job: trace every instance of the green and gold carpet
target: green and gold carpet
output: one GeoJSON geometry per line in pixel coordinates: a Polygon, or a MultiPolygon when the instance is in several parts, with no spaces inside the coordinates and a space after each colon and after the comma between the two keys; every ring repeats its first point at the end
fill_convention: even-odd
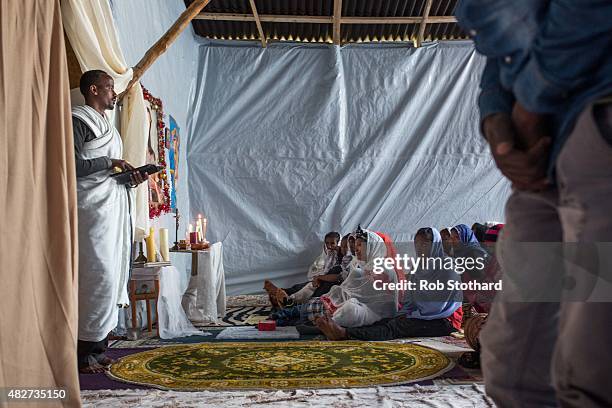
{"type": "Polygon", "coordinates": [[[237,343],[209,343],[181,346],[169,346],[127,356],[111,366],[109,376],[120,381],[170,390],[218,390],[324,388],[364,387],[368,386],[402,384],[434,378],[449,370],[453,365],[450,359],[438,351],[420,345],[374,342],[342,342],[309,342],[237,343]]]}

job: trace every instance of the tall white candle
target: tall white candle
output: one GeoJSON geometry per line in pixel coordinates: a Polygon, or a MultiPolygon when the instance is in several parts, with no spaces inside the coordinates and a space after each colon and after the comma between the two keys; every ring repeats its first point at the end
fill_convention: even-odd
{"type": "Polygon", "coordinates": [[[202,214],[198,214],[197,224],[196,226],[196,230],[198,233],[198,241],[201,242],[203,241],[203,236],[202,227],[203,229],[202,222],[202,214]]]}
{"type": "Polygon", "coordinates": [[[202,224],[202,241],[206,241],[206,236],[207,224],[207,220],[208,219],[204,218],[202,224]]]}
{"type": "Polygon", "coordinates": [[[167,262],[170,260],[169,256],[168,235],[168,229],[166,228],[162,228],[159,230],[160,252],[163,260],[167,262]]]}

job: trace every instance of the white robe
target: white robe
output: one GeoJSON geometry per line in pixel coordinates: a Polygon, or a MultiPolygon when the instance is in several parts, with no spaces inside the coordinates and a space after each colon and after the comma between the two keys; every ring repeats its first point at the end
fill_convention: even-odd
{"type": "Polygon", "coordinates": [[[373,232],[366,230],[368,237],[366,252],[366,261],[351,269],[350,273],[341,285],[333,286],[327,294],[322,296],[332,302],[337,308],[331,318],[339,325],[345,327],[358,327],[370,325],[384,318],[392,317],[396,314],[398,305],[398,292],[394,290],[376,290],[375,281],[397,283],[397,275],[395,271],[384,267],[381,274],[374,274],[374,263],[376,258],[385,258],[388,251],[382,238],[373,232]]]}
{"type": "MultiPolygon", "coordinates": [[[[104,170],[77,179],[78,226],[79,248],[79,319],[78,340],[97,342],[105,338],[109,332],[116,327],[118,320],[118,307],[129,303],[127,291],[127,282],[129,274],[133,222],[130,212],[131,193],[129,189],[109,177],[111,170],[104,170]]],[[[95,134],[95,139],[85,143],[80,159],[90,159],[103,156],[121,159],[123,147],[119,133],[107,118],[88,106],[84,105],[73,108],[72,115],[83,121],[95,134]]]]}

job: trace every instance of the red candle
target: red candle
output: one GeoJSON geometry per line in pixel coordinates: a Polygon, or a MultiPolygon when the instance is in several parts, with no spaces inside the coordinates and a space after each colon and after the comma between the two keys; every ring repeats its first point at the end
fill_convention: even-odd
{"type": "Polygon", "coordinates": [[[190,239],[190,244],[196,244],[198,241],[198,232],[191,232],[189,233],[190,239]]]}

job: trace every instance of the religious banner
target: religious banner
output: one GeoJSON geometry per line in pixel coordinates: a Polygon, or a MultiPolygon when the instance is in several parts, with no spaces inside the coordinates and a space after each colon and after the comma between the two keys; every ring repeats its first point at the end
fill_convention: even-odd
{"type": "Polygon", "coordinates": [[[166,139],[167,159],[168,164],[167,168],[168,180],[170,191],[170,204],[172,212],[177,210],[177,201],[176,194],[178,183],[179,173],[178,175],[180,139],[179,133],[180,129],[175,120],[170,114],[169,116],[169,126],[166,139]]]}
{"type": "MultiPolygon", "coordinates": [[[[167,167],[166,156],[166,129],[164,118],[163,106],[161,100],[153,96],[143,86],[143,91],[147,112],[148,126],[147,157],[147,163],[167,167]]],[[[158,173],[150,175],[148,180],[149,194],[149,218],[154,218],[160,216],[161,214],[170,212],[170,188],[166,172],[163,171],[158,173]]]]}

